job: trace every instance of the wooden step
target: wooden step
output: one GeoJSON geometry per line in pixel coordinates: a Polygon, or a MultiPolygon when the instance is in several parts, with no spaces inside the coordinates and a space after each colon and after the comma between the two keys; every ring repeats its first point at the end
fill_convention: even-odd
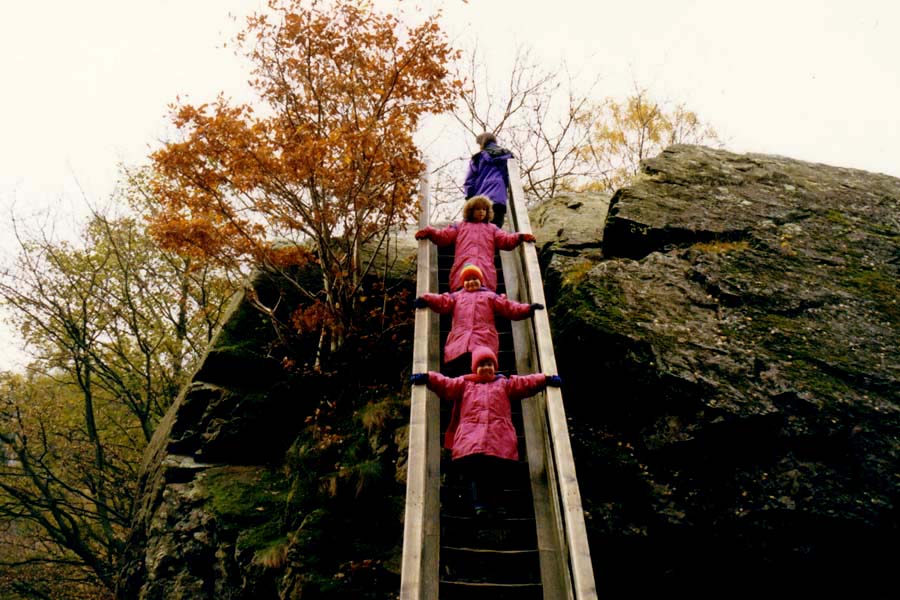
{"type": "Polygon", "coordinates": [[[456,547],[441,545],[442,564],[441,569],[441,579],[449,581],[461,581],[477,583],[487,583],[523,584],[540,582],[540,571],[539,558],[537,549],[519,550],[501,550],[481,548],[456,547]]]}
{"type": "Polygon", "coordinates": [[[543,596],[542,586],[536,583],[514,584],[480,583],[440,580],[440,599],[445,600],[541,600],[543,596]]]}
{"type": "MultiPolygon", "coordinates": [[[[470,503],[468,486],[454,466],[449,451],[443,449],[441,459],[441,506],[440,597],[444,600],[458,598],[469,600],[537,599],[542,597],[542,591],[533,504],[523,435],[521,404],[513,403],[513,424],[519,434],[519,449],[521,460],[514,463],[502,475],[501,487],[490,515],[474,516],[470,503]]],[[[512,347],[511,323],[500,316],[496,321],[500,345],[498,355],[499,371],[506,376],[515,374],[515,356],[512,347]]],[[[453,260],[452,250],[440,249],[439,254],[441,292],[448,290],[447,280],[453,260]]],[[[440,348],[444,347],[452,322],[450,314],[440,317],[440,348]]],[[[450,416],[449,403],[441,403],[441,432],[446,429],[450,416]]],[[[499,255],[494,255],[498,270],[498,291],[505,291],[499,255]]]]}
{"type": "Polygon", "coordinates": [[[485,519],[469,516],[454,516],[449,514],[441,518],[441,539],[443,544],[453,547],[464,547],[472,544],[471,540],[482,540],[481,544],[493,549],[506,550],[515,550],[532,549],[537,547],[535,523],[533,517],[512,517],[485,519]],[[487,535],[482,534],[487,531],[487,535]]]}
{"type": "MultiPolygon", "coordinates": [[[[498,494],[495,504],[496,512],[504,513],[506,518],[534,518],[533,501],[529,490],[517,489],[503,489],[498,494]]],[[[462,485],[457,486],[444,484],[441,488],[441,500],[442,516],[465,517],[472,517],[472,512],[470,489],[462,485]]]]}
{"type": "MultiPolygon", "coordinates": [[[[508,464],[504,464],[504,469],[496,475],[502,479],[500,483],[502,488],[529,489],[528,485],[530,474],[525,454],[521,452],[519,461],[508,461],[508,464]]],[[[441,465],[442,481],[442,485],[447,484],[455,484],[461,481],[461,475],[450,457],[450,451],[446,450],[442,455],[441,465]]]]}

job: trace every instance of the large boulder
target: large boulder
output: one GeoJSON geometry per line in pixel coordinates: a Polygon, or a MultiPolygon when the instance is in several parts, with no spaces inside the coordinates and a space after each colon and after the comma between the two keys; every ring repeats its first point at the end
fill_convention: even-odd
{"type": "Polygon", "coordinates": [[[312,288],[318,275],[311,268],[285,275],[259,272],[233,304],[191,380],[169,409],[146,451],[140,477],[140,492],[130,536],[121,560],[117,597],[121,600],[202,600],[302,598],[315,597],[382,598],[398,589],[405,464],[408,386],[397,374],[408,365],[411,313],[408,300],[414,264],[413,243],[393,240],[378,262],[378,281],[367,282],[368,297],[360,300],[360,332],[328,357],[327,368],[315,369],[319,338],[317,328],[305,333],[295,311],[306,303],[290,282],[305,278],[312,288]],[[276,307],[274,319],[258,307],[276,307]]]}
{"type": "Polygon", "coordinates": [[[831,593],[840,588],[857,597],[875,597],[891,585],[897,532],[898,464],[900,453],[900,179],[773,156],[735,154],[696,146],[674,146],[647,162],[633,184],[615,193],[602,239],[602,258],[595,251],[562,261],[545,253],[557,355],[565,390],[600,588],[612,597],[682,592],[695,597],[718,597],[755,592],[831,593]]]}
{"type": "Polygon", "coordinates": [[[539,205],[530,211],[530,219],[533,232],[537,239],[537,246],[542,253],[570,257],[599,257],[602,240],[602,232],[607,216],[610,200],[609,194],[595,192],[562,192],[553,198],[539,205]]]}
{"type": "MultiPolygon", "coordinates": [[[[279,500],[272,472],[296,436],[308,403],[287,385],[286,373],[268,352],[276,336],[271,322],[258,310],[245,292],[233,300],[220,330],[207,351],[189,385],[184,388],[156,430],[145,455],[141,473],[140,496],[122,565],[117,596],[122,599],[164,599],[239,598],[244,584],[238,557],[265,547],[279,532],[239,538],[240,531],[267,533],[267,522],[279,500]]],[[[260,272],[249,287],[267,303],[278,297],[272,278],[260,272]]]]}

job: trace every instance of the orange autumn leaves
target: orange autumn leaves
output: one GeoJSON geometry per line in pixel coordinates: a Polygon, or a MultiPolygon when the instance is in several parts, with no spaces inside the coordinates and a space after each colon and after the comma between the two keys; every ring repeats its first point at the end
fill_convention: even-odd
{"type": "Polygon", "coordinates": [[[293,253],[297,259],[314,259],[322,269],[323,300],[337,322],[346,322],[367,269],[359,250],[367,244],[378,242],[388,228],[410,217],[417,181],[424,165],[411,137],[422,115],[450,110],[461,86],[451,78],[446,64],[457,56],[433,16],[412,27],[396,16],[377,12],[371,5],[348,0],[319,1],[273,0],[267,13],[253,15],[238,38],[239,47],[252,66],[251,88],[259,100],[253,106],[235,105],[222,96],[206,105],[173,104],[171,118],[179,137],[152,154],[154,193],[163,207],[152,224],[152,232],[165,246],[223,261],[286,262],[283,248],[273,257],[272,240],[292,240],[308,251],[293,253]]]}

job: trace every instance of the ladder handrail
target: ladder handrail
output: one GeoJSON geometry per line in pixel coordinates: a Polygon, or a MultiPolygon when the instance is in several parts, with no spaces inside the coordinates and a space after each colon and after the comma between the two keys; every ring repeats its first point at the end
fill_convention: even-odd
{"type": "MultiPolygon", "coordinates": [[[[597,596],[580,493],[577,480],[561,390],[557,388],[547,388],[546,393],[546,413],[557,485],[562,507],[565,536],[576,600],[594,600],[597,596]]],[[[547,310],[535,312],[531,320],[533,329],[540,371],[549,374],[558,373],[547,310]]],[[[511,158],[508,162],[510,186],[510,194],[508,211],[516,230],[523,233],[532,233],[517,161],[511,158]]],[[[546,305],[540,268],[535,247],[531,244],[524,244],[520,247],[526,286],[530,301],[546,305]]]]}
{"type": "MultiPolygon", "coordinates": [[[[561,505],[557,492],[558,487],[549,439],[549,429],[547,424],[545,392],[541,392],[521,401],[523,431],[531,484],[543,593],[543,600],[574,600],[573,588],[565,539],[561,505]]],[[[511,321],[517,373],[532,373],[540,370],[533,328],[530,320],[511,321]]],[[[529,303],[520,251],[500,252],[507,295],[513,300],[529,303]]]]}
{"type": "MultiPolygon", "coordinates": [[[[437,600],[439,581],[439,554],[440,540],[439,519],[434,518],[440,511],[440,415],[438,398],[423,385],[414,385],[411,394],[407,473],[407,489],[404,520],[404,539],[401,570],[401,600],[437,600]]],[[[417,310],[415,317],[413,357],[413,373],[439,369],[439,317],[431,310],[417,310]]],[[[417,279],[416,296],[438,292],[437,247],[428,240],[419,240],[418,245],[417,279]]],[[[423,228],[429,225],[430,205],[429,181],[427,171],[420,181],[420,198],[421,210],[419,227],[423,228]]]]}

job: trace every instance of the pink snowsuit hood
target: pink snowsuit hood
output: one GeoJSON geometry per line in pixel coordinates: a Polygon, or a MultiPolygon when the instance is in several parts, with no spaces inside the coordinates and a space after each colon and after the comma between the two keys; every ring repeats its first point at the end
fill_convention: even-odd
{"type": "Polygon", "coordinates": [[[511,460],[518,460],[518,439],[511,417],[511,402],[528,397],[545,388],[547,377],[541,373],[510,377],[498,376],[485,380],[473,374],[454,378],[449,378],[437,372],[429,372],[428,385],[440,398],[454,402],[450,423],[444,438],[445,447],[451,449],[454,460],[473,454],[484,454],[511,460]]]}
{"type": "Polygon", "coordinates": [[[479,346],[472,351],[472,357],[471,368],[474,375],[478,365],[484,360],[489,359],[493,362],[495,370],[498,369],[498,362],[496,354],[491,348],[483,346],[479,346]]]}

